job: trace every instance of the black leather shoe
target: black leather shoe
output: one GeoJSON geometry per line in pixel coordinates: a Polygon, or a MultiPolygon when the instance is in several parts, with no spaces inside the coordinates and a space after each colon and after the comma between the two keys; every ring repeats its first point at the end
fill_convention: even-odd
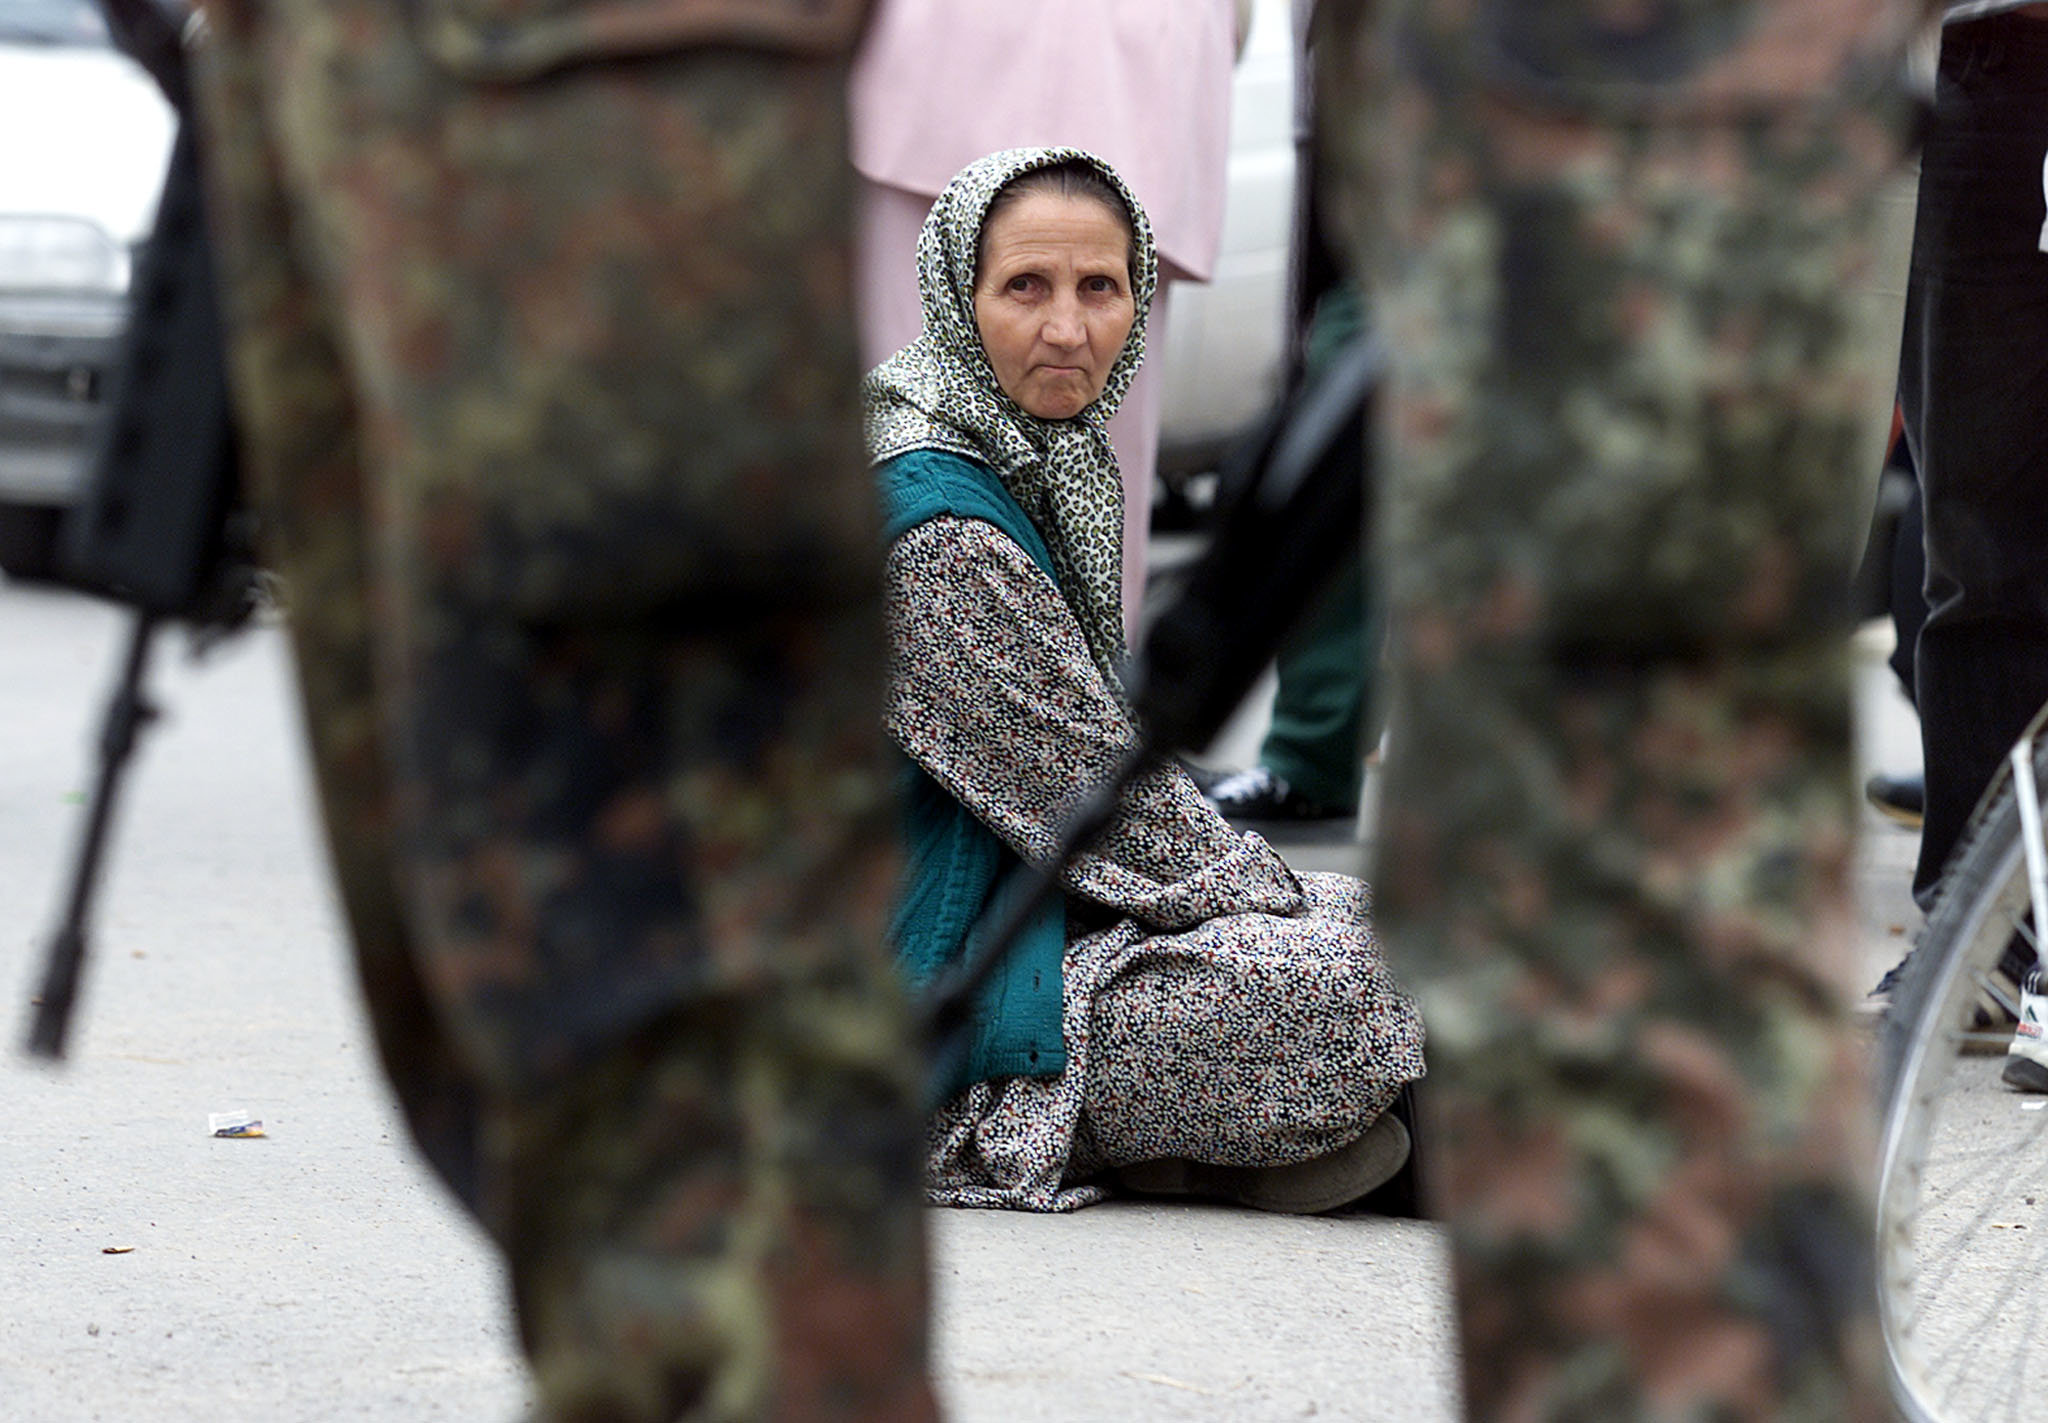
{"type": "Polygon", "coordinates": [[[1290,1164],[1264,1167],[1223,1166],[1179,1158],[1151,1160],[1115,1168],[1110,1176],[1120,1187],[1137,1194],[1215,1198],[1274,1213],[1319,1214],[1335,1211],[1369,1198],[1395,1180],[1410,1158],[1413,1141],[1401,1117],[1388,1111],[1351,1142],[1325,1155],[1290,1164]]]}
{"type": "Polygon", "coordinates": [[[1924,777],[1920,774],[1897,777],[1880,774],[1869,777],[1865,787],[1866,798],[1879,812],[1895,822],[1913,829],[1922,828],[1924,813],[1924,777]]]}
{"type": "Polygon", "coordinates": [[[1258,766],[1223,777],[1206,790],[1207,797],[1227,819],[1234,821],[1295,821],[1349,818],[1356,814],[1356,807],[1327,804],[1304,795],[1283,778],[1262,766],[1258,766]]]}

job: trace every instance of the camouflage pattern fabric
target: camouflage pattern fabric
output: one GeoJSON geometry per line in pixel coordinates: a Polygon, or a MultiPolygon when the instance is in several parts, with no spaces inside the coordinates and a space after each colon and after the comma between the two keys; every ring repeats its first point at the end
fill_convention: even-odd
{"type": "Polygon", "coordinates": [[[702,4],[217,0],[198,56],[212,194],[249,462],[287,593],[310,738],[340,887],[379,1049],[422,1150],[504,1249],[543,1419],[928,1419],[917,1080],[904,1003],[881,939],[897,866],[880,711],[879,535],[858,444],[839,51],[805,22],[854,7],[784,0],[722,6],[751,48],[704,45],[702,4]],[[473,24],[508,68],[428,56],[418,37],[433,22],[473,24]]]}
{"type": "Polygon", "coordinates": [[[1905,104],[1885,83],[1917,14],[1876,0],[1790,5],[1741,0],[1328,1],[1316,29],[1327,189],[1398,365],[1378,436],[1396,685],[1376,886],[1381,931],[1431,1030],[1424,1136],[1437,1212],[1452,1233],[1469,1416],[1487,1420],[1838,1420],[1888,1417],[1873,1326],[1864,1055],[1850,1020],[1852,789],[1844,591],[1857,534],[1870,380],[1851,310],[1877,186],[1899,155],[1905,104]]]}

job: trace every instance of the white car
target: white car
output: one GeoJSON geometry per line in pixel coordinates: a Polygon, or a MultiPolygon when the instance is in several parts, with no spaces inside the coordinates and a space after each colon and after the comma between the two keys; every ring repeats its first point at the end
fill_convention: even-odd
{"type": "Polygon", "coordinates": [[[152,223],[175,126],[174,114],[149,76],[112,46],[93,0],[0,0],[0,208],[0,542],[28,536],[76,498],[100,420],[107,378],[124,330],[133,254],[152,223]]]}

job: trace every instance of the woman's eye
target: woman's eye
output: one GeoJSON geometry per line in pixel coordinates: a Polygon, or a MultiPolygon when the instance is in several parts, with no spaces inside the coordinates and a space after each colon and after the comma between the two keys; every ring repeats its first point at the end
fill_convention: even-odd
{"type": "Polygon", "coordinates": [[[1033,289],[1033,278],[1027,275],[1020,275],[1012,278],[1008,284],[1008,290],[1015,293],[1026,293],[1033,289]]]}
{"type": "Polygon", "coordinates": [[[1106,277],[1097,277],[1089,279],[1086,285],[1086,290],[1098,294],[1115,294],[1117,287],[1114,280],[1106,277]]]}

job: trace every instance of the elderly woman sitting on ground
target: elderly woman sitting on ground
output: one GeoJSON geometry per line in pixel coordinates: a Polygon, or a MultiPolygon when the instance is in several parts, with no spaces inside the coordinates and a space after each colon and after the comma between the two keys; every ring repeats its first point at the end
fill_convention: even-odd
{"type": "MultiPolygon", "coordinates": [[[[869,444],[885,499],[893,675],[886,725],[909,759],[909,871],[894,925],[897,953],[918,984],[957,958],[1010,865],[1052,857],[1062,812],[1113,769],[1136,738],[1120,684],[1121,482],[1104,426],[1139,364],[1156,260],[1143,210],[1108,165],[1075,150],[1014,150],[973,163],[937,198],[918,247],[925,330],[865,381],[869,444]]],[[[1409,1134],[1388,1106],[1424,1070],[1416,1010],[1387,974],[1365,918],[1364,886],[1345,875],[1295,875],[1264,840],[1229,828],[1177,766],[1148,770],[1126,794],[1111,828],[1064,871],[1065,902],[1037,920],[978,999],[968,1060],[930,1127],[928,1189],[934,1203],[1063,1211],[1101,1200],[1109,1188],[1215,1197],[1265,1209],[1312,1212],[1347,1206],[1386,1183],[1408,1158],[1409,1134]]]]}

